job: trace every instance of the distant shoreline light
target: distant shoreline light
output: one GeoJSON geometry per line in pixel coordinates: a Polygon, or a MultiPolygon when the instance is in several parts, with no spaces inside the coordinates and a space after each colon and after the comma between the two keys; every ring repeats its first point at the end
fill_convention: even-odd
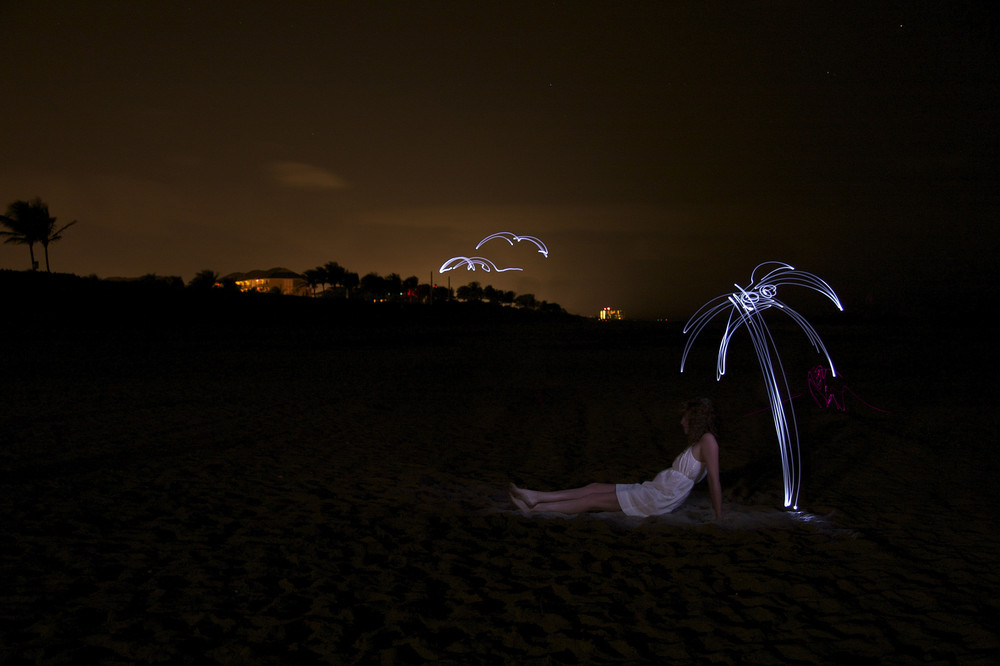
{"type": "Polygon", "coordinates": [[[624,317],[623,311],[618,309],[614,309],[610,307],[605,307],[599,312],[598,317],[601,321],[622,320],[624,317]]]}

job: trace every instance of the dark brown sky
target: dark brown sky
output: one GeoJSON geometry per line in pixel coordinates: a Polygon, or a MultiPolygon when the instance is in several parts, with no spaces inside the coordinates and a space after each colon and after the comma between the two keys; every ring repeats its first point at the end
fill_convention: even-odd
{"type": "MultiPolygon", "coordinates": [[[[529,247],[483,247],[523,273],[451,272],[453,286],[473,279],[559,303],[574,313],[592,314],[607,304],[637,316],[687,317],[699,304],[747,279],[757,262],[781,259],[829,280],[850,309],[864,301],[913,311],[944,285],[994,281],[998,135],[996,32],[986,11],[947,3],[459,2],[245,3],[2,2],[4,35],[0,65],[0,204],[41,195],[59,221],[80,220],[51,251],[53,270],[103,276],[180,275],[186,280],[205,267],[223,273],[281,266],[300,271],[334,260],[354,271],[429,278],[449,257],[474,254],[477,241],[496,231],[538,236],[551,248],[548,260],[529,247]]],[[[26,249],[0,245],[0,268],[27,269],[26,249]]]]}

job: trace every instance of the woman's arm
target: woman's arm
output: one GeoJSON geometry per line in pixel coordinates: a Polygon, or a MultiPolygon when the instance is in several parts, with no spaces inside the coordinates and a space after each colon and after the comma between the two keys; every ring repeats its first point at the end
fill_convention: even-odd
{"type": "Polygon", "coordinates": [[[717,519],[723,518],[722,497],[722,492],[719,474],[719,457],[718,444],[714,436],[710,433],[705,433],[700,441],[700,446],[702,457],[707,468],[707,476],[711,500],[717,519]]]}

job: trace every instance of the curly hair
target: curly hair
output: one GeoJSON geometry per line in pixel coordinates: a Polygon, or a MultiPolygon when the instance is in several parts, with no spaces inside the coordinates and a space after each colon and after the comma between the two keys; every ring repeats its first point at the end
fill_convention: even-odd
{"type": "Polygon", "coordinates": [[[712,403],[708,398],[696,398],[686,401],[682,408],[682,414],[688,416],[688,441],[692,444],[698,441],[706,433],[710,433],[717,437],[716,415],[712,403]]]}

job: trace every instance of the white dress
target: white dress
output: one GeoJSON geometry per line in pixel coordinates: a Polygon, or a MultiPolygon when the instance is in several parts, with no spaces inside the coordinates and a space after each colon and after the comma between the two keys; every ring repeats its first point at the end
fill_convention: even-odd
{"type": "Polygon", "coordinates": [[[707,471],[706,467],[694,457],[690,446],[673,460],[672,467],[661,472],[652,480],[639,484],[616,484],[616,494],[623,513],[632,516],[644,517],[670,513],[679,507],[687,498],[695,484],[705,478],[707,471]]]}

